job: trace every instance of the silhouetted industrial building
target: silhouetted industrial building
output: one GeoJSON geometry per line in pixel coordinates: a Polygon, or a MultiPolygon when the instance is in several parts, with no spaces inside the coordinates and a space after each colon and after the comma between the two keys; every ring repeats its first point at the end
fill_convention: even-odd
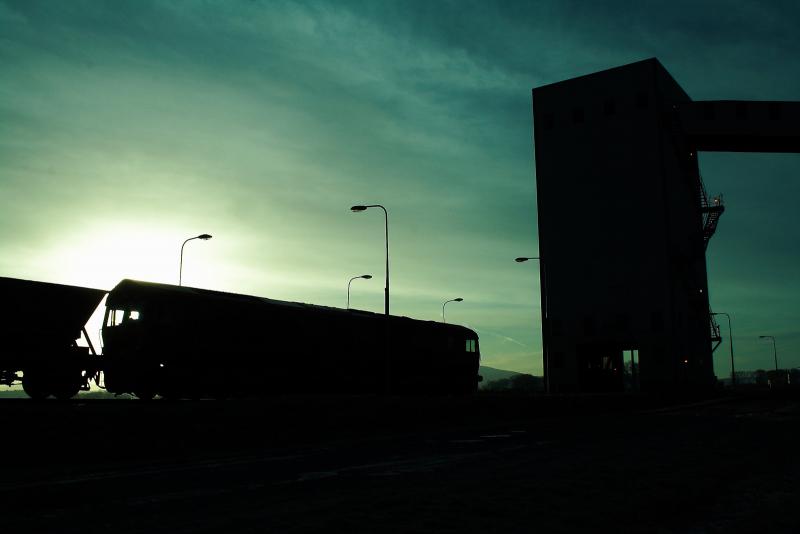
{"type": "Polygon", "coordinates": [[[712,351],[720,340],[719,329],[710,314],[705,250],[724,209],[721,198],[708,198],[697,163],[697,150],[796,152],[800,149],[800,104],[793,102],[692,101],[657,59],[651,59],[533,89],[533,98],[545,375],[550,391],[621,391],[626,385],[623,372],[626,359],[639,362],[629,383],[647,390],[711,386],[714,382],[712,351]]]}

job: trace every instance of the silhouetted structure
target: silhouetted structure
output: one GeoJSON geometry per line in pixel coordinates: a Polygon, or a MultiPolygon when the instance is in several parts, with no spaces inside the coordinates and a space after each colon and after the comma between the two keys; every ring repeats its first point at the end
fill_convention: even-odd
{"type": "Polygon", "coordinates": [[[280,393],[382,393],[469,394],[477,391],[479,360],[478,335],[465,327],[399,317],[178,286],[123,280],[109,293],[103,329],[106,389],[113,393],[133,393],[143,399],[159,394],[168,398],[211,396],[217,397],[265,395],[280,393]]]}
{"type": "Polygon", "coordinates": [[[712,342],[720,342],[719,328],[710,316],[705,250],[724,209],[721,197],[708,199],[697,164],[697,151],[800,151],[800,103],[790,102],[693,101],[655,58],[533,89],[533,103],[541,274],[545,376],[550,391],[622,391],[624,350],[638,355],[639,386],[644,390],[713,386],[712,342]]]}
{"type": "Polygon", "coordinates": [[[92,380],[112,393],[132,393],[146,400],[158,394],[168,398],[196,397],[261,396],[280,393],[301,394],[337,393],[352,394],[472,394],[477,390],[480,357],[477,333],[465,327],[355,310],[349,310],[171,285],[124,280],[110,291],[0,277],[0,296],[11,305],[0,308],[0,334],[5,342],[0,357],[0,385],[12,385],[22,377],[23,389],[32,398],[71,398],[92,380]],[[83,326],[108,292],[103,327],[103,355],[96,354],[83,326]],[[78,347],[76,342],[83,333],[90,347],[78,347]]]}
{"type": "Polygon", "coordinates": [[[0,277],[0,291],[4,304],[0,309],[0,338],[3,344],[0,354],[0,384],[12,385],[18,378],[18,373],[23,372],[22,382],[25,392],[33,398],[42,398],[53,395],[59,398],[70,398],[82,389],[88,389],[88,382],[99,370],[100,362],[83,327],[106,293],[102,290],[73,286],[0,277]],[[89,347],[78,347],[76,342],[82,335],[86,336],[89,347]]]}

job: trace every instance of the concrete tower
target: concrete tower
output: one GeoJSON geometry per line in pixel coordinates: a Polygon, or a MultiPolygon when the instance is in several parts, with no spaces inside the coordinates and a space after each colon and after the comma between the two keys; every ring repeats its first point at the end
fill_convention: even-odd
{"type": "Polygon", "coordinates": [[[800,146],[800,108],[796,102],[694,102],[655,58],[533,89],[533,103],[543,321],[545,379],[551,392],[623,391],[623,365],[628,353],[639,363],[631,383],[644,390],[712,387],[714,380],[712,349],[720,342],[719,329],[710,316],[705,250],[724,208],[720,199],[707,197],[697,164],[697,150],[758,151],[797,151],[800,146]]]}

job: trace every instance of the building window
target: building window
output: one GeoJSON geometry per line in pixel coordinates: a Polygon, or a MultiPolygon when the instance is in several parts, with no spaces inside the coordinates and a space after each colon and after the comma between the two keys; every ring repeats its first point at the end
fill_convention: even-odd
{"type": "Polygon", "coordinates": [[[641,92],[637,93],[636,98],[636,104],[637,108],[641,109],[645,109],[649,106],[649,101],[648,94],[642,90],[641,92]]]}
{"type": "Polygon", "coordinates": [[[631,319],[629,314],[625,313],[622,314],[618,314],[616,318],[618,332],[623,333],[627,333],[630,329],[630,323],[631,319]]]}
{"type": "Polygon", "coordinates": [[[472,339],[467,339],[466,342],[466,352],[468,352],[472,353],[476,352],[476,340],[472,339]]]}
{"type": "Polygon", "coordinates": [[[781,115],[781,109],[780,104],[773,102],[768,105],[769,120],[776,120],[780,119],[781,115]]]}
{"type": "Polygon", "coordinates": [[[550,318],[551,328],[551,334],[554,336],[558,336],[562,335],[563,331],[563,325],[561,319],[554,319],[550,318]]]}
{"type": "Polygon", "coordinates": [[[748,112],[746,102],[738,102],[736,105],[736,115],[737,119],[742,120],[747,119],[748,112]]]}
{"type": "Polygon", "coordinates": [[[651,314],[651,327],[652,331],[658,333],[663,332],[664,328],[664,323],[663,312],[659,310],[660,311],[653,311],[651,314]]]}
{"type": "Polygon", "coordinates": [[[712,120],[716,118],[716,111],[714,105],[710,102],[706,102],[703,106],[703,111],[704,119],[708,120],[712,120]]]}
{"type": "Polygon", "coordinates": [[[583,319],[583,325],[584,335],[588,336],[592,336],[596,334],[596,330],[594,318],[590,316],[585,316],[583,319]]]}

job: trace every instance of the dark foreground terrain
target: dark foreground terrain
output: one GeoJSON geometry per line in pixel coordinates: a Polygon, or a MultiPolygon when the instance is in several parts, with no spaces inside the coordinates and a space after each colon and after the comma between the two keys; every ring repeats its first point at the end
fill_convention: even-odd
{"type": "Polygon", "coordinates": [[[473,399],[284,398],[261,401],[154,402],[86,400],[63,403],[7,399],[0,401],[3,453],[0,499],[3,532],[173,532],[561,532],[584,531],[649,532],[800,532],[800,455],[797,447],[800,400],[795,394],[762,392],[710,399],[626,397],[541,398],[479,396],[473,399]]]}

